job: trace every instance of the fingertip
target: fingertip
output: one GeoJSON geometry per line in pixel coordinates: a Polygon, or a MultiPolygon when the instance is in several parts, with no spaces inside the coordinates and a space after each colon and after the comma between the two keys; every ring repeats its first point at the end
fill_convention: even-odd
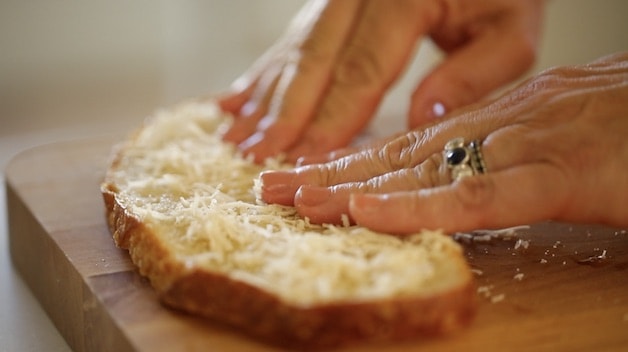
{"type": "Polygon", "coordinates": [[[408,129],[414,129],[420,126],[442,119],[449,111],[449,109],[443,101],[439,100],[432,100],[425,102],[421,102],[411,105],[408,120],[408,129]]]}
{"type": "Polygon", "coordinates": [[[266,202],[272,204],[277,204],[289,206],[294,205],[294,200],[298,187],[294,185],[297,174],[293,171],[277,171],[273,170],[271,171],[265,171],[260,174],[261,192],[261,198],[266,202]]]}
{"type": "Polygon", "coordinates": [[[276,156],[281,153],[285,153],[288,157],[289,150],[294,144],[299,137],[300,131],[293,125],[286,121],[266,115],[256,124],[256,131],[249,136],[245,140],[238,144],[238,148],[246,155],[253,155],[256,162],[259,163],[263,162],[266,158],[276,156]]]}
{"type": "Polygon", "coordinates": [[[234,115],[239,115],[240,111],[247,102],[250,96],[246,91],[242,91],[238,92],[234,91],[227,92],[221,93],[214,98],[218,106],[222,111],[230,113],[234,115]]]}
{"type": "Polygon", "coordinates": [[[258,123],[262,117],[265,110],[259,108],[258,104],[250,101],[243,104],[240,108],[235,119],[229,129],[228,128],[222,136],[224,141],[230,142],[236,144],[240,144],[253,135],[258,127],[258,123]]]}
{"type": "Polygon", "coordinates": [[[448,86],[447,82],[442,82],[442,70],[437,69],[425,78],[415,89],[411,97],[408,118],[408,128],[411,129],[442,119],[448,113],[456,107],[456,99],[457,90],[448,86]]]}
{"type": "Polygon", "coordinates": [[[244,156],[251,157],[256,164],[262,164],[269,158],[277,156],[282,152],[281,145],[278,145],[275,140],[267,136],[264,131],[256,131],[237,145],[238,148],[244,156]]]}
{"type": "Polygon", "coordinates": [[[231,126],[222,134],[222,140],[229,143],[238,144],[245,140],[245,139],[249,137],[252,132],[246,125],[241,122],[243,120],[235,120],[231,126]]]}
{"type": "Polygon", "coordinates": [[[228,112],[233,114],[237,107],[237,100],[235,96],[229,93],[220,93],[219,95],[215,97],[215,100],[219,108],[223,111],[228,112]]]}
{"type": "Polygon", "coordinates": [[[238,115],[243,107],[249,100],[251,97],[253,90],[257,83],[257,81],[252,81],[248,78],[243,76],[235,80],[227,91],[218,94],[215,99],[217,104],[222,110],[233,114],[238,115]]]}

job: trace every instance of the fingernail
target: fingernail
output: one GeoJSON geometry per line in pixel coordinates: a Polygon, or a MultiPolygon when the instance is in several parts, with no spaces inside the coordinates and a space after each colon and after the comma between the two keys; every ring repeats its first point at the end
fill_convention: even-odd
{"type": "Polygon", "coordinates": [[[258,104],[250,101],[247,101],[241,108],[239,112],[239,116],[246,117],[250,116],[256,111],[257,107],[258,104]]]}
{"type": "Polygon", "coordinates": [[[440,102],[437,102],[432,105],[430,117],[433,118],[440,118],[446,114],[446,109],[444,105],[440,102]]]}
{"type": "Polygon", "coordinates": [[[297,158],[295,162],[295,166],[298,167],[305,165],[307,165],[307,157],[303,156],[301,156],[297,158]]]}
{"type": "Polygon", "coordinates": [[[413,129],[418,127],[426,123],[430,123],[443,117],[447,113],[447,109],[443,103],[439,101],[433,102],[426,102],[411,106],[410,115],[408,121],[408,128],[413,129]]]}
{"type": "Polygon", "coordinates": [[[298,187],[293,186],[296,173],[289,171],[265,171],[260,174],[261,190],[263,200],[270,203],[285,205],[293,205],[294,201],[294,197],[298,187]]]}
{"type": "Polygon", "coordinates": [[[234,81],[232,82],[230,86],[230,90],[238,94],[242,92],[247,89],[250,85],[251,83],[249,79],[245,77],[239,77],[234,81]]]}
{"type": "Polygon", "coordinates": [[[263,140],[265,136],[263,132],[257,132],[254,133],[247,138],[245,140],[238,144],[238,149],[242,151],[245,151],[252,148],[253,146],[258,144],[259,143],[263,140]]]}
{"type": "Polygon", "coordinates": [[[300,204],[305,206],[312,207],[322,205],[328,201],[331,197],[332,193],[327,187],[313,186],[308,186],[304,185],[299,188],[295,196],[298,200],[300,204]]]}

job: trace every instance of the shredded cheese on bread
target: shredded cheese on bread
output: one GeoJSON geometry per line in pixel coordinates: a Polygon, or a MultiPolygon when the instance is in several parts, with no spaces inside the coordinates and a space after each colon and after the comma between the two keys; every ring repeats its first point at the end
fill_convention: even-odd
{"type": "MultiPolygon", "coordinates": [[[[128,248],[141,273],[148,276],[157,291],[166,294],[187,275],[200,270],[252,287],[295,309],[308,309],[319,306],[419,299],[429,299],[471,286],[472,275],[462,256],[461,248],[449,237],[438,231],[428,231],[401,237],[378,233],[356,226],[316,225],[299,216],[293,207],[264,204],[257,196],[258,176],[262,170],[290,167],[270,158],[262,167],[245,158],[231,145],[221,140],[221,132],[231,124],[231,117],[223,113],[211,102],[188,102],[172,109],[158,112],[134,135],[118,148],[102,188],[108,202],[109,221],[118,245],[128,248]],[[141,236],[127,236],[130,226],[120,224],[130,217],[141,226],[141,236]],[[157,244],[166,251],[150,252],[148,242],[157,244]],[[161,258],[145,258],[158,253],[161,258]]],[[[464,309],[466,315],[472,308],[470,302],[464,309]]]]}

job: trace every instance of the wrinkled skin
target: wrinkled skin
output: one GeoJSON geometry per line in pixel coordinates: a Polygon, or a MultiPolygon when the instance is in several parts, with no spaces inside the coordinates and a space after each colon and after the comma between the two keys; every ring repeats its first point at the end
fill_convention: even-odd
{"type": "Polygon", "coordinates": [[[440,229],[450,233],[488,228],[500,228],[548,220],[628,226],[628,61],[628,52],[603,58],[587,65],[557,68],[542,72],[494,101],[475,104],[459,111],[449,118],[394,138],[387,142],[361,151],[341,150],[329,155],[330,162],[303,166],[287,171],[269,171],[262,174],[262,197],[266,202],[295,205],[299,213],[314,222],[338,223],[345,212],[353,222],[374,230],[402,234],[413,233],[425,228],[440,229]],[[458,137],[481,140],[488,173],[453,181],[442,157],[443,146],[449,140],[458,137]]]}
{"type": "Polygon", "coordinates": [[[370,121],[386,92],[401,74],[413,56],[419,39],[429,38],[447,53],[446,59],[423,79],[412,94],[407,119],[410,128],[424,124],[454,109],[476,101],[502,85],[516,79],[531,66],[536,56],[544,0],[332,0],[328,1],[312,0],[297,15],[282,37],[244,74],[234,82],[232,90],[218,98],[222,109],[236,116],[235,124],[224,136],[225,140],[237,144],[239,149],[259,162],[270,156],[283,152],[291,162],[302,156],[321,154],[347,145],[370,121]]]}

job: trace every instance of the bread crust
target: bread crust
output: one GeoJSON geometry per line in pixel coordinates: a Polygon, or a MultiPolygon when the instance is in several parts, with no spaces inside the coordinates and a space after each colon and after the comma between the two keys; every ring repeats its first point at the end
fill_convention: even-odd
{"type": "Polygon", "coordinates": [[[429,337],[447,334],[466,326],[472,321],[477,309],[476,291],[471,271],[457,248],[446,247],[449,264],[454,265],[456,274],[460,276],[457,286],[418,296],[391,297],[384,299],[379,299],[300,305],[283,300],[277,295],[251,284],[231,278],[226,274],[185,264],[151,227],[141,221],[139,217],[126,207],[114,174],[120,167],[125,151],[132,146],[139,133],[135,132],[126,142],[115,146],[101,190],[105,205],[107,223],[117,246],[127,249],[140,274],[148,278],[163,303],[167,306],[229,325],[253,337],[279,346],[302,349],[316,349],[342,346],[355,343],[394,341],[429,337]]]}
{"type": "Polygon", "coordinates": [[[177,281],[162,297],[165,303],[190,312],[225,322],[269,343],[289,348],[313,349],[335,347],[362,342],[375,342],[396,341],[441,335],[455,331],[469,324],[475,313],[474,287],[471,283],[437,296],[414,298],[401,298],[364,302],[345,302],[307,307],[301,307],[285,304],[275,297],[254,287],[209,272],[195,271],[177,281]]]}
{"type": "MultiPolygon", "coordinates": [[[[254,337],[279,346],[304,349],[315,349],[341,346],[365,341],[376,342],[405,340],[447,334],[469,325],[476,313],[477,304],[474,283],[471,276],[460,286],[443,293],[424,297],[404,297],[373,301],[349,302],[310,306],[296,306],[283,302],[276,296],[258,288],[220,274],[197,269],[186,269],[182,263],[177,262],[155,235],[116,199],[116,186],[105,182],[101,188],[107,211],[108,224],[117,246],[128,250],[141,275],[146,276],[157,291],[162,302],[171,307],[230,325],[254,337]]],[[[460,267],[466,266],[463,262],[458,260],[460,267]]]]}

